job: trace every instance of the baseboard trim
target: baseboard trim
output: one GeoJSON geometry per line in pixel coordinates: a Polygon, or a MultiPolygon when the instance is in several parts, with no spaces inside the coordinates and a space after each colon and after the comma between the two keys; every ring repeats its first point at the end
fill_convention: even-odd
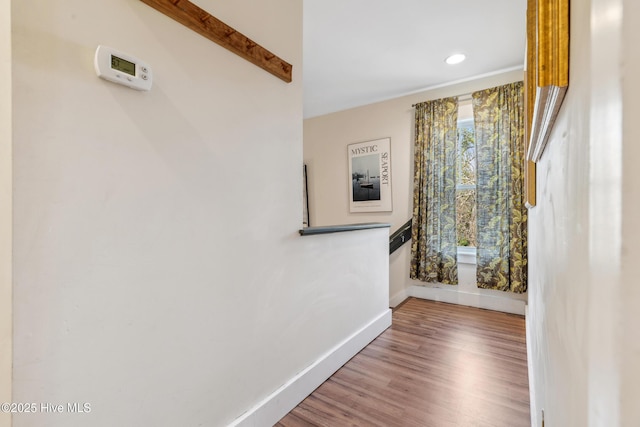
{"type": "Polygon", "coordinates": [[[398,292],[390,298],[389,303],[390,307],[393,308],[400,304],[404,301],[410,296],[406,289],[401,290],[403,291],[398,292]]]}
{"type": "Polygon", "coordinates": [[[437,287],[415,286],[408,287],[408,295],[413,297],[443,302],[468,306],[492,310],[521,315],[525,315],[525,301],[498,297],[490,295],[475,294],[442,288],[437,287]]]}
{"type": "Polygon", "coordinates": [[[534,383],[535,379],[533,367],[532,340],[532,333],[530,321],[529,308],[528,303],[525,307],[525,322],[526,338],[527,360],[529,382],[530,415],[531,413],[531,425],[534,426],[540,425],[538,421],[534,383]]]}
{"type": "Polygon", "coordinates": [[[228,427],[255,427],[270,426],[276,423],[296,406],[342,366],[391,325],[391,310],[386,310],[364,327],[352,335],[285,384],[261,402],[231,423],[228,427]]]}

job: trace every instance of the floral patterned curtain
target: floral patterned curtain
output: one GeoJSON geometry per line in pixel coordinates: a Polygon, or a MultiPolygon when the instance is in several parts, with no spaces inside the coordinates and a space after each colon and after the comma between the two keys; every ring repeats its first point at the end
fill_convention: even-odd
{"type": "Polygon", "coordinates": [[[414,184],[411,258],[410,277],[426,282],[438,282],[448,284],[458,284],[457,262],[456,219],[456,169],[457,124],[458,106],[457,98],[447,98],[421,103],[415,106],[414,184]]]}
{"type": "Polygon", "coordinates": [[[473,93],[472,97],[475,126],[475,137],[478,167],[477,178],[477,283],[477,287],[522,293],[527,290],[527,210],[525,206],[524,187],[524,91],[522,82],[518,82],[473,93]]]}

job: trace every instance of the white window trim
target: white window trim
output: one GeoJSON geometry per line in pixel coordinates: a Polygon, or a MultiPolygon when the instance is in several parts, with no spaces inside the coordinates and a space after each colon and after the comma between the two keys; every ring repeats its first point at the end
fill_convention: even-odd
{"type": "MultiPolygon", "coordinates": [[[[466,264],[477,265],[477,252],[476,247],[468,246],[457,246],[457,262],[461,264],[466,264]]],[[[474,118],[470,107],[471,103],[471,99],[459,99],[459,108],[466,107],[460,110],[460,114],[458,118],[458,126],[463,128],[466,123],[473,122],[474,118]]],[[[467,190],[477,190],[477,186],[474,184],[456,184],[456,191],[467,190]]]]}
{"type": "Polygon", "coordinates": [[[476,247],[466,246],[457,246],[457,262],[461,264],[470,264],[477,265],[477,251],[476,247]]]}
{"type": "Polygon", "coordinates": [[[456,191],[467,190],[476,190],[477,188],[478,187],[474,184],[457,184],[456,187],[456,191]]]}

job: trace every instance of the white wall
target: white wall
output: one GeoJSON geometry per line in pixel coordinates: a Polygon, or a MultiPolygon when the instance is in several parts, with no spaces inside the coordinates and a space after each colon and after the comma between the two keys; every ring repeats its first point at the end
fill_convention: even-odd
{"type": "MultiPolygon", "coordinates": [[[[12,140],[11,131],[11,17],[9,0],[0,0],[0,402],[11,402],[12,328],[12,293],[11,259],[12,245],[11,237],[12,229],[12,203],[11,144],[12,140]]],[[[0,411],[0,425],[5,426],[10,424],[10,415],[0,411]]]]}
{"type": "Polygon", "coordinates": [[[226,425],[255,405],[388,309],[386,231],[365,231],[332,239],[298,236],[302,221],[302,4],[295,0],[200,1],[199,5],[294,65],[293,83],[287,84],[138,1],[21,0],[12,2],[13,68],[14,291],[13,398],[14,402],[91,403],[90,414],[16,415],[14,426],[139,426],[226,425]],[[154,85],[150,92],[137,92],[97,78],[93,69],[93,54],[99,43],[136,55],[153,65],[154,85]]]}
{"type": "MultiPolygon", "coordinates": [[[[414,113],[412,104],[433,99],[468,94],[474,91],[489,88],[523,79],[523,71],[511,71],[466,82],[430,90],[374,104],[304,120],[304,161],[308,166],[311,225],[345,224],[376,221],[392,223],[392,233],[410,219],[412,214],[414,113]],[[349,213],[347,144],[375,139],[391,137],[393,211],[380,213],[349,213]]],[[[409,279],[410,244],[405,244],[390,256],[390,300],[393,307],[410,295],[491,308],[509,310],[515,305],[523,315],[526,296],[476,288],[474,271],[469,274],[469,266],[460,266],[461,283],[459,287],[426,284],[409,279]]]]}
{"type": "Polygon", "coordinates": [[[622,76],[623,113],[622,117],[623,125],[622,177],[623,181],[622,192],[623,205],[622,210],[621,293],[622,328],[617,335],[621,349],[621,383],[620,390],[622,410],[621,425],[640,425],[640,406],[637,402],[640,398],[640,340],[637,335],[640,330],[640,316],[638,316],[638,305],[640,301],[640,287],[638,286],[640,250],[638,243],[640,239],[640,227],[637,222],[640,217],[640,176],[637,172],[637,165],[640,158],[640,130],[636,124],[640,109],[640,66],[640,53],[637,47],[637,42],[640,31],[640,3],[633,0],[623,1],[624,13],[621,46],[624,57],[622,76]]]}
{"type": "Polygon", "coordinates": [[[637,310],[640,299],[637,283],[639,273],[637,241],[640,231],[637,223],[640,181],[635,170],[640,153],[637,146],[638,85],[637,81],[638,65],[637,41],[640,16],[637,4],[632,0],[594,0],[590,2],[571,1],[571,54],[569,90],[547,147],[538,166],[538,205],[529,212],[530,268],[528,329],[530,352],[533,426],[541,426],[543,409],[546,426],[640,426],[640,414],[637,403],[640,396],[640,352],[638,334],[640,327],[637,310]]]}
{"type": "Polygon", "coordinates": [[[570,87],[546,149],[537,167],[537,206],[529,211],[529,345],[531,349],[529,360],[534,374],[530,379],[533,426],[541,426],[541,410],[545,411],[545,425],[587,426],[587,411],[589,343],[588,329],[589,273],[589,117],[590,111],[589,64],[589,5],[583,2],[571,2],[571,65],[570,87]]]}

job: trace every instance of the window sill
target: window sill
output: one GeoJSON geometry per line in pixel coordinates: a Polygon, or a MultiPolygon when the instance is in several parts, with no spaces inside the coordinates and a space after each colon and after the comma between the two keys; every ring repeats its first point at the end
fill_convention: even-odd
{"type": "Polygon", "coordinates": [[[476,265],[476,247],[462,246],[458,246],[457,251],[457,262],[461,264],[469,264],[476,265]]]}

